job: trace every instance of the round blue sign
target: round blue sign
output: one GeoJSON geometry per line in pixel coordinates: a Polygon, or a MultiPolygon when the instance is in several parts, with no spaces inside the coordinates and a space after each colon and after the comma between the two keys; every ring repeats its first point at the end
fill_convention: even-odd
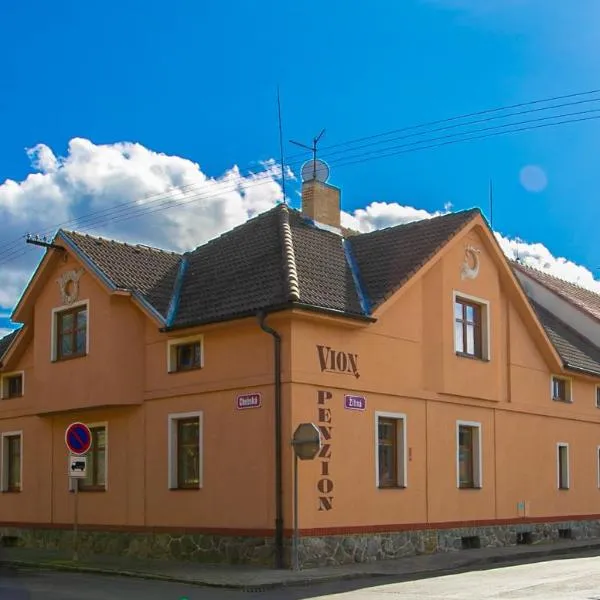
{"type": "Polygon", "coordinates": [[[92,441],[90,429],[84,423],[76,422],[68,426],[65,433],[65,440],[67,447],[72,454],[79,455],[87,453],[91,447],[92,441]]]}

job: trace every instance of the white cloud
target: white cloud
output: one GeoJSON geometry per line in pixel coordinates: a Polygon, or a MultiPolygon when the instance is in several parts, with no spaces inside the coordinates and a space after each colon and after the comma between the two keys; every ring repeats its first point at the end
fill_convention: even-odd
{"type": "Polygon", "coordinates": [[[14,330],[10,329],[0,328],[0,339],[4,337],[13,331],[14,330]]]}
{"type": "MultiPolygon", "coordinates": [[[[40,144],[28,151],[34,172],[21,182],[6,180],[0,187],[0,240],[11,240],[26,232],[53,234],[56,224],[100,210],[108,210],[114,218],[95,219],[72,225],[73,229],[122,240],[182,251],[190,249],[268,209],[283,197],[278,177],[282,174],[279,165],[273,160],[262,163],[259,172],[242,175],[238,167],[234,166],[218,177],[208,177],[198,164],[184,158],[162,154],[133,143],[97,145],[86,139],[76,138],[70,141],[65,157],[59,157],[46,145],[40,144]],[[134,219],[129,217],[133,205],[136,211],[154,211],[134,219]],[[155,210],[169,206],[168,210],[155,210]]],[[[14,304],[31,276],[42,251],[20,242],[16,245],[0,241],[0,313],[5,313],[14,304]]],[[[443,214],[452,207],[448,203],[436,213],[397,203],[375,202],[342,216],[344,226],[363,232],[443,214]]],[[[563,258],[555,258],[543,244],[528,244],[520,242],[519,255],[543,270],[598,291],[600,286],[588,269],[563,258]]],[[[517,242],[496,234],[506,254],[514,258],[517,242]]]]}

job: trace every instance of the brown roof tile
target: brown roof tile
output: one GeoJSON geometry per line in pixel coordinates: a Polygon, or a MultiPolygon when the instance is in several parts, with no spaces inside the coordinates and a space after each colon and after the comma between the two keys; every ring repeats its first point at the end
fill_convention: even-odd
{"type": "Polygon", "coordinates": [[[88,235],[83,235],[76,232],[60,232],[68,238],[113,282],[116,287],[139,292],[161,315],[166,316],[172,296],[181,258],[180,254],[140,245],[133,245],[88,235]]]}
{"type": "Polygon", "coordinates": [[[480,213],[479,209],[471,209],[375,231],[370,233],[353,236],[349,239],[371,309],[380,305],[396,291],[469,222],[480,213]]]}

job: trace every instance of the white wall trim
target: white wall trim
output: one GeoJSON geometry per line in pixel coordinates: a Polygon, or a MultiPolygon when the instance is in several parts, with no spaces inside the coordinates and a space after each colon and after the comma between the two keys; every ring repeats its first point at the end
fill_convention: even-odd
{"type": "Polygon", "coordinates": [[[8,490],[8,466],[7,464],[8,456],[6,456],[6,444],[7,446],[6,438],[15,436],[19,436],[20,440],[20,491],[23,491],[23,458],[24,454],[23,433],[22,429],[17,431],[3,432],[0,435],[1,465],[0,491],[5,492],[8,490]]]}
{"type": "Polygon", "coordinates": [[[556,456],[557,478],[557,489],[562,490],[567,490],[571,488],[570,456],[569,444],[565,442],[560,442],[556,444],[556,456]],[[560,488],[560,463],[559,456],[561,446],[567,449],[567,453],[566,484],[567,484],[565,488],[560,488]]]}
{"type": "Polygon", "coordinates": [[[89,299],[78,301],[71,304],[53,308],[51,314],[51,362],[57,362],[57,317],[59,313],[82,306],[86,306],[87,310],[86,329],[86,355],[89,355],[89,351],[90,337],[89,333],[90,327],[90,302],[89,299]]]}
{"type": "Polygon", "coordinates": [[[17,371],[2,373],[0,376],[0,400],[5,399],[9,399],[8,394],[5,394],[5,380],[14,376],[21,375],[22,379],[22,396],[26,395],[25,394],[25,370],[17,371]]]}
{"type": "Polygon", "coordinates": [[[379,490],[379,457],[378,434],[378,424],[380,418],[388,418],[397,420],[402,422],[402,431],[397,433],[398,436],[402,435],[402,438],[397,440],[398,451],[402,453],[402,456],[397,457],[397,465],[403,470],[398,473],[398,487],[403,488],[408,487],[408,475],[407,428],[407,417],[405,413],[375,411],[375,485],[379,490]]]}
{"type": "Polygon", "coordinates": [[[175,350],[177,346],[191,343],[200,342],[200,368],[204,368],[205,354],[204,337],[203,333],[189,336],[171,339],[168,339],[167,346],[167,371],[170,373],[177,372],[176,367],[176,357],[175,350]]]}
{"type": "Polygon", "coordinates": [[[463,299],[482,306],[482,351],[484,360],[491,360],[491,305],[490,301],[469,294],[463,293],[457,290],[453,290],[452,303],[452,335],[454,352],[457,352],[455,326],[456,322],[455,307],[457,299],[463,299]]]}
{"type": "Polygon", "coordinates": [[[177,421],[183,419],[197,417],[199,420],[199,483],[198,488],[202,490],[203,484],[203,464],[204,460],[203,445],[203,411],[196,411],[184,413],[172,413],[168,415],[168,489],[178,489],[177,456],[177,421]]]}
{"type": "Polygon", "coordinates": [[[474,479],[474,488],[479,489],[483,488],[483,467],[482,444],[482,426],[481,422],[456,420],[456,441],[455,458],[456,462],[455,466],[456,470],[456,486],[460,489],[469,489],[460,487],[460,439],[459,434],[461,426],[472,427],[477,431],[477,438],[474,442],[474,449],[477,454],[473,457],[474,479]]]}

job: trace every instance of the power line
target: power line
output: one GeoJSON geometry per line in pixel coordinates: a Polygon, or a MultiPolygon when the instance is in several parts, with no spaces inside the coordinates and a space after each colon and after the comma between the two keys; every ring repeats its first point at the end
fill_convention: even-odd
{"type": "MultiPolygon", "coordinates": [[[[238,176],[227,184],[223,185],[220,181],[211,179],[201,182],[175,188],[165,193],[147,197],[151,199],[140,207],[147,207],[155,202],[160,202],[159,207],[154,210],[141,210],[140,214],[126,215],[122,218],[114,218],[118,214],[137,209],[140,205],[138,200],[125,202],[120,205],[106,208],[71,220],[66,224],[82,224],[87,222],[87,229],[104,220],[103,217],[107,217],[114,221],[119,222],[152,213],[172,207],[202,199],[209,199],[238,189],[242,181],[247,181],[246,177],[238,176]],[[186,190],[209,185],[221,185],[221,190],[211,196],[197,195],[187,196],[178,202],[170,202],[173,195],[180,195],[186,190]],[[229,190],[226,185],[234,185],[229,190]]],[[[435,138],[422,140],[408,144],[394,146],[334,160],[332,163],[339,167],[379,158],[407,153],[406,148],[441,140],[465,135],[465,133],[476,133],[495,130],[516,125],[594,112],[598,112],[598,108],[587,111],[581,111],[577,113],[569,113],[562,115],[556,115],[480,129],[469,132],[461,132],[435,138]],[[370,158],[363,158],[371,154],[377,155],[370,158]]],[[[490,134],[475,136],[454,140],[440,144],[435,144],[414,148],[413,151],[434,148],[464,141],[470,141],[476,139],[483,139],[497,135],[541,128],[541,126],[497,132],[490,134]]],[[[6,247],[0,254],[0,264],[9,262],[23,255],[24,252],[6,247]]],[[[582,101],[527,111],[505,116],[515,116],[523,114],[589,102],[593,102],[598,100],[586,100],[582,101]]],[[[546,124],[542,127],[558,125],[587,120],[596,120],[594,118],[576,119],[546,124]]],[[[244,185],[244,189],[271,182],[271,178],[264,181],[259,181],[244,185]]],[[[581,92],[583,93],[553,98],[556,99],[572,97],[595,93],[596,92],[581,92]]],[[[540,100],[511,107],[506,107],[505,110],[518,106],[535,104],[544,101],[540,100]]],[[[252,175],[257,178],[269,174],[266,170],[252,175]]],[[[471,114],[482,114],[501,110],[503,109],[493,109],[471,114]]],[[[486,119],[479,121],[462,124],[463,126],[494,119],[486,119]]],[[[450,119],[446,119],[440,122],[448,122],[462,117],[455,117],[450,119]]],[[[26,236],[21,236],[14,241],[20,241],[26,236]]],[[[394,140],[386,140],[380,143],[387,143],[394,140]]],[[[426,131],[419,135],[424,135],[431,132],[426,131]]],[[[417,125],[406,129],[421,127],[417,125]]]]}

